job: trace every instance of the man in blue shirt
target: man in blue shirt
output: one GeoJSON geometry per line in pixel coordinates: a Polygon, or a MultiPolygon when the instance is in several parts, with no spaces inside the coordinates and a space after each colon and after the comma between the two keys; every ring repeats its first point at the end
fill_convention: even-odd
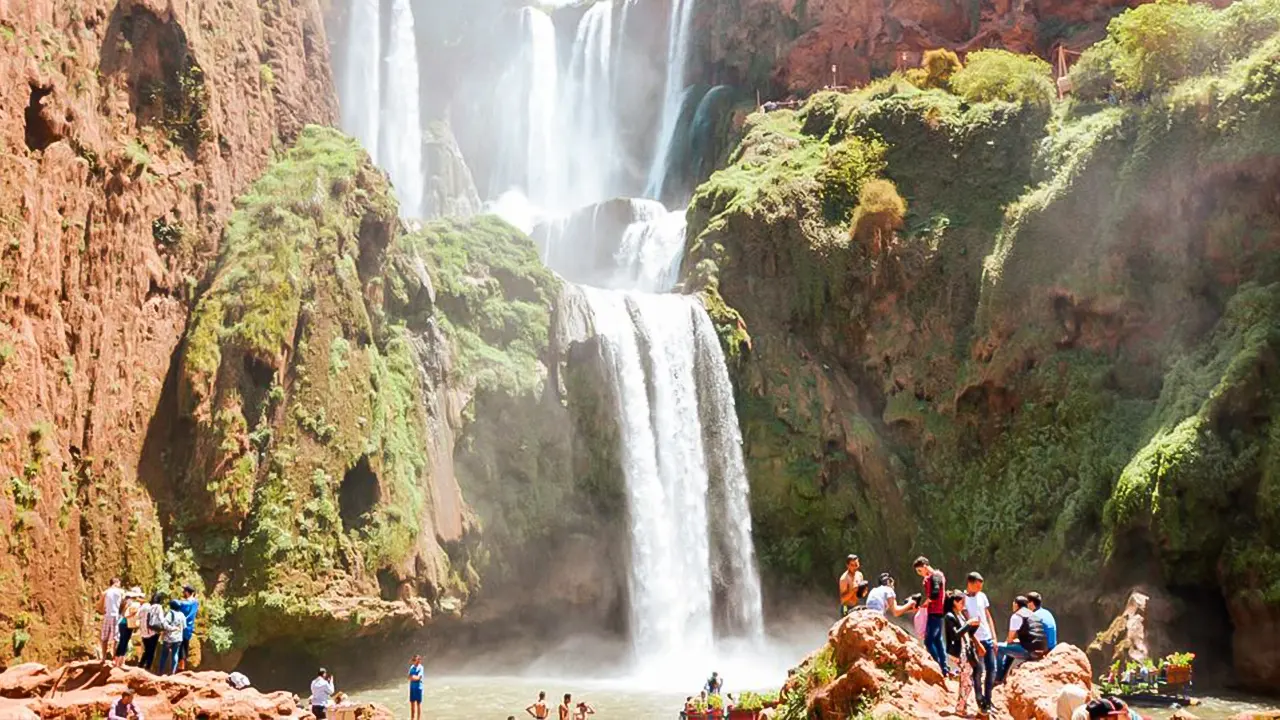
{"type": "Polygon", "coordinates": [[[409,688],[409,697],[411,720],[421,720],[421,707],[423,696],[423,685],[424,669],[421,663],[421,655],[413,655],[408,672],[409,688]]]}
{"type": "Polygon", "coordinates": [[[194,633],[195,623],[200,604],[194,588],[189,584],[183,587],[183,599],[178,602],[179,610],[185,617],[185,624],[182,635],[182,640],[179,650],[179,662],[178,667],[179,671],[185,670],[190,650],[190,643],[194,633]]]}
{"type": "Polygon", "coordinates": [[[1042,596],[1037,592],[1029,592],[1026,596],[1034,616],[1040,620],[1044,626],[1048,650],[1052,650],[1057,645],[1057,633],[1056,620],[1053,614],[1047,609],[1043,607],[1043,603],[1042,596]]]}

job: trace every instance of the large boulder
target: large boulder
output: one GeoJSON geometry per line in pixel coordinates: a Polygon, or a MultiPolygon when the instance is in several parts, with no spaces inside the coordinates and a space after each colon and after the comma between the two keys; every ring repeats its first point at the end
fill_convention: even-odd
{"type": "MultiPolygon", "coordinates": [[[[803,694],[807,717],[822,720],[844,720],[856,713],[868,713],[873,718],[902,717],[940,717],[953,714],[958,696],[956,680],[944,680],[938,668],[919,641],[878,613],[859,609],[837,623],[829,631],[828,642],[793,671],[781,694],[784,704],[797,693],[803,694]]],[[[1021,720],[1055,720],[1059,697],[1065,687],[1075,685],[1092,695],[1091,669],[1085,653],[1075,646],[1060,644],[1044,658],[1019,665],[994,697],[993,717],[1021,720]]]]}
{"type": "MultiPolygon", "coordinates": [[[[27,663],[0,674],[0,718],[24,720],[31,718],[78,720],[106,715],[111,704],[128,688],[135,693],[135,704],[144,716],[153,718],[198,717],[210,720],[259,720],[263,718],[310,718],[309,710],[303,708],[297,696],[285,691],[265,693],[251,687],[239,691],[228,684],[226,672],[185,672],[170,676],[158,676],[134,667],[116,668],[100,662],[76,662],[56,669],[27,663]]],[[[387,709],[375,704],[357,705],[357,714],[366,720],[389,720],[392,716],[387,709]]]]}
{"type": "Polygon", "coordinates": [[[1161,657],[1174,649],[1164,629],[1169,626],[1178,613],[1173,601],[1160,591],[1144,587],[1132,589],[1121,612],[1114,618],[1107,629],[1099,633],[1088,648],[1089,661],[1101,668],[1109,667],[1114,662],[1140,662],[1161,657]]]}
{"type": "Polygon", "coordinates": [[[1071,684],[1092,690],[1091,670],[1088,658],[1079,648],[1068,644],[1059,644],[1046,656],[1039,660],[1026,662],[1016,668],[1009,677],[1005,688],[1004,697],[1009,715],[1017,720],[1056,720],[1059,695],[1064,687],[1071,684]]]}

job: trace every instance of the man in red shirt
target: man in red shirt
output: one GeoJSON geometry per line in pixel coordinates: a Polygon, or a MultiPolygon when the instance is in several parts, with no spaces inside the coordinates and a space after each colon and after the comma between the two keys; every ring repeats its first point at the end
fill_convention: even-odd
{"type": "Polygon", "coordinates": [[[944,677],[948,675],[947,659],[943,635],[945,611],[946,581],[944,573],[931,567],[928,557],[920,556],[914,561],[914,567],[917,573],[923,580],[923,589],[922,606],[926,608],[928,615],[924,641],[926,649],[933,658],[938,662],[944,677]]]}

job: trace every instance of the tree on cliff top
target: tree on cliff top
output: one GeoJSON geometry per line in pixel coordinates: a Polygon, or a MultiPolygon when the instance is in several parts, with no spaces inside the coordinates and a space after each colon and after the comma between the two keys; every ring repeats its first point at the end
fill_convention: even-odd
{"type": "Polygon", "coordinates": [[[951,85],[955,92],[969,102],[1003,101],[1029,104],[1042,107],[1051,104],[1055,96],[1050,65],[1036,56],[1019,54],[997,49],[977,51],[968,57],[968,64],[951,79],[951,85]]]}

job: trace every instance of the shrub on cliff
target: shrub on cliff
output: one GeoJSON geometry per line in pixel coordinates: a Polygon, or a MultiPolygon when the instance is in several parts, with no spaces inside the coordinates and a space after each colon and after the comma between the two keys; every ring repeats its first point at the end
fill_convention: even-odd
{"type": "Polygon", "coordinates": [[[957,94],[971,102],[1005,101],[1046,107],[1054,100],[1055,92],[1049,64],[1038,57],[1013,53],[1003,50],[994,49],[978,51],[969,56],[967,65],[951,79],[951,85],[957,94]]]}
{"type": "Polygon", "coordinates": [[[907,75],[908,80],[921,89],[937,89],[946,90],[951,88],[951,82],[953,78],[963,67],[956,52],[943,48],[926,51],[923,55],[920,67],[909,71],[907,75]]]}
{"type": "Polygon", "coordinates": [[[899,193],[894,183],[888,180],[878,179],[866,182],[859,194],[859,202],[852,219],[851,236],[856,240],[870,244],[873,254],[878,254],[894,231],[901,228],[907,211],[906,203],[899,193]]]}

